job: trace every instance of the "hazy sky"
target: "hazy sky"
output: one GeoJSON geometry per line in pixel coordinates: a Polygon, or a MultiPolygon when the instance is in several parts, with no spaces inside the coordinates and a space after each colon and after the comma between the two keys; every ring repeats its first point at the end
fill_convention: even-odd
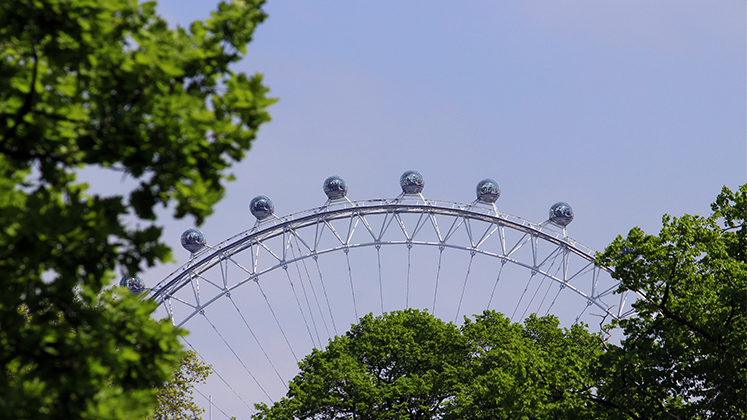
{"type": "MultiPolygon", "coordinates": [[[[504,192],[498,204],[503,211],[537,221],[545,220],[548,206],[561,199],[571,203],[577,215],[570,235],[597,250],[635,225],[656,232],[663,214],[704,213],[723,184],[733,188],[747,181],[745,26],[745,2],[632,1],[506,2],[413,2],[285,1],[266,4],[269,17],[258,29],[246,59],[235,69],[250,73],[261,72],[278,103],[270,108],[273,121],[262,127],[249,155],[234,171],[238,179],[204,227],[212,242],[221,240],[237,230],[236,223],[225,223],[229,217],[248,228],[254,220],[246,211],[247,202],[258,193],[272,198],[279,216],[323,204],[322,181],[334,173],[348,180],[352,200],[397,195],[399,174],[411,168],[420,171],[426,179],[425,197],[466,202],[473,200],[475,183],[488,176],[497,180],[504,192]]],[[[158,9],[170,22],[185,25],[208,14],[214,5],[204,1],[161,1],[158,9]]],[[[191,224],[186,220],[174,223],[173,237],[191,224]]]]}
{"type": "MultiPolygon", "coordinates": [[[[273,199],[278,216],[324,204],[322,181],[332,174],[347,179],[351,200],[396,197],[399,177],[405,170],[416,169],[426,178],[426,198],[471,203],[478,180],[494,177],[503,191],[497,204],[500,210],[538,222],[545,221],[550,204],[563,199],[574,208],[576,219],[568,228],[570,236],[593,249],[601,250],[617,236],[638,225],[651,234],[659,231],[662,214],[704,214],[724,184],[733,189],[747,181],[746,13],[744,0],[702,1],[592,1],[551,2],[339,1],[269,1],[265,8],[270,17],[257,30],[248,55],[235,69],[249,73],[260,72],[278,103],[270,108],[273,121],[263,126],[247,158],[233,169],[237,180],[202,228],[210,243],[217,243],[254,225],[246,204],[259,193],[273,199]]],[[[209,1],[173,0],[159,2],[159,12],[174,26],[206,17],[215,4],[209,1]]],[[[180,233],[191,226],[192,220],[165,220],[166,231],[181,265],[189,255],[177,244],[180,233]]],[[[173,265],[145,272],[146,282],[153,285],[177,266],[173,265]]]]}

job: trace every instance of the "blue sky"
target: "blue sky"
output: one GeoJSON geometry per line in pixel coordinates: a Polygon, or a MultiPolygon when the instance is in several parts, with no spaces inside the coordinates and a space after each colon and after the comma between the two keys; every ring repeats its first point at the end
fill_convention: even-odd
{"type": "MultiPolygon", "coordinates": [[[[490,176],[502,187],[499,210],[538,222],[545,221],[550,204],[563,199],[573,206],[577,219],[567,228],[570,236],[593,249],[601,250],[617,236],[638,225],[651,234],[659,231],[662,215],[704,214],[724,184],[733,189],[747,181],[747,84],[745,2],[727,0],[718,2],[686,1],[444,2],[269,1],[264,7],[270,17],[258,28],[246,58],[234,69],[248,73],[261,72],[272,94],[281,100],[270,108],[273,121],[263,126],[247,158],[233,169],[237,180],[202,228],[211,243],[217,243],[255,224],[246,207],[253,196],[264,194],[274,201],[277,215],[284,215],[324,204],[322,181],[332,174],[347,179],[350,199],[391,198],[399,194],[398,177],[409,168],[420,171],[426,179],[426,198],[471,203],[477,181],[490,176]]],[[[188,26],[192,20],[205,18],[216,3],[208,1],[160,1],[158,11],[173,25],[188,26]]],[[[178,244],[179,233],[192,226],[190,220],[175,220],[161,218],[180,265],[189,257],[178,244]]],[[[177,266],[171,264],[144,272],[147,283],[154,284],[177,266]]]]}
{"type": "MultiPolygon", "coordinates": [[[[281,2],[266,3],[269,19],[259,27],[246,59],[235,69],[251,73],[260,72],[278,101],[270,110],[274,120],[262,128],[250,154],[234,171],[238,179],[205,227],[213,240],[229,236],[236,226],[223,223],[227,215],[252,223],[245,206],[254,195],[263,194],[272,198],[280,215],[322,204],[321,182],[334,173],[349,181],[351,199],[395,196],[399,174],[411,168],[420,171],[427,180],[426,197],[471,202],[475,183],[486,176],[496,179],[504,192],[498,206],[506,212],[539,221],[553,202],[564,199],[574,207],[578,218],[571,228],[572,236],[598,250],[634,225],[655,232],[663,214],[704,213],[723,184],[733,188],[747,181],[747,148],[745,138],[745,2],[596,2],[472,2],[468,5],[449,2],[281,2]]],[[[213,3],[162,1],[158,9],[171,23],[184,24],[207,15],[213,3]]],[[[176,223],[176,233],[190,224],[186,219],[176,223]]]]}

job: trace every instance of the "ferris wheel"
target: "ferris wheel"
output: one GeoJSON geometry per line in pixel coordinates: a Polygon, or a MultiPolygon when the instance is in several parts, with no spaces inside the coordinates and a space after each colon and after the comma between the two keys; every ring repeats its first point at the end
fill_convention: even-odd
{"type": "Polygon", "coordinates": [[[123,278],[123,284],[159,303],[164,314],[177,326],[191,330],[185,342],[213,367],[210,404],[228,416],[221,408],[239,404],[239,410],[253,412],[252,402],[273,402],[286,393],[288,381],[298,372],[297,363],[314,348],[324,348],[328,340],[343,333],[363,315],[407,308],[425,309],[446,321],[460,323],[463,318],[492,308],[519,322],[531,313],[557,315],[564,326],[579,322],[595,325],[632,315],[627,293],[616,294],[619,285],[608,268],[595,264],[595,252],[569,237],[566,231],[574,216],[571,206],[561,201],[550,206],[548,221],[537,223],[501,212],[496,203],[502,191],[492,178],[477,183],[475,200],[467,204],[425,199],[423,177],[417,171],[406,171],[400,178],[401,193],[393,199],[349,200],[347,182],[336,176],[327,178],[322,186],[327,199],[323,206],[278,218],[270,198],[257,195],[248,207],[255,219],[254,226],[216,245],[209,245],[204,234],[195,228],[183,232],[180,242],[191,255],[186,263],[148,290],[139,278],[123,278]]]}

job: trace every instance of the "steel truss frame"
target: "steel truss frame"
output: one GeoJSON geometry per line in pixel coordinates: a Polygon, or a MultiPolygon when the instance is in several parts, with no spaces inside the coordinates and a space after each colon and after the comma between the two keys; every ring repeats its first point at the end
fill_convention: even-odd
{"type": "Polygon", "coordinates": [[[546,277],[585,298],[588,306],[595,305],[611,318],[626,318],[635,312],[631,309],[624,310],[627,294],[620,294],[619,299],[612,297],[620,283],[600,285],[598,280],[603,271],[611,274],[611,269],[596,264],[593,251],[568,237],[564,229],[549,222],[535,223],[498,211],[495,205],[475,201],[469,204],[428,200],[421,195],[403,195],[393,199],[381,199],[352,202],[346,199],[327,202],[324,206],[279,218],[275,216],[256,223],[253,227],[215,246],[209,246],[191,256],[189,261],[148,291],[148,296],[163,305],[175,325],[181,326],[222,297],[229,296],[233,290],[274,270],[287,269],[288,265],[329,253],[342,251],[346,253],[355,248],[396,245],[437,247],[441,250],[452,248],[499,259],[503,264],[511,263],[546,277]],[[233,257],[242,252],[250,253],[251,266],[242,265],[233,257]],[[237,281],[227,275],[229,266],[236,266],[243,273],[237,281]],[[186,316],[175,319],[174,303],[188,308],[186,316]],[[548,262],[559,259],[563,268],[552,274],[548,268],[548,262]],[[500,246],[496,249],[485,246],[487,239],[498,235],[500,246]],[[220,269],[220,280],[210,279],[203,274],[214,268],[220,269]],[[452,239],[459,230],[466,232],[467,242],[456,243],[452,239]],[[581,268],[568,269],[571,257],[585,261],[581,268]],[[531,248],[531,260],[517,257],[517,250],[531,248]],[[322,245],[321,236],[325,232],[336,239],[332,245],[322,245]],[[507,240],[506,229],[519,232],[519,240],[507,240]],[[355,230],[368,232],[364,240],[353,241],[355,230]],[[552,251],[541,253],[537,245],[541,242],[552,245],[552,251]],[[370,218],[384,216],[384,222],[377,225],[368,222],[370,218]],[[177,292],[186,287],[193,289],[188,298],[177,292]],[[288,252],[294,240],[303,252],[288,252]],[[404,215],[415,215],[416,224],[406,223],[404,215]],[[438,240],[422,240],[424,230],[438,240]],[[489,228],[477,230],[472,226],[478,222],[489,228]],[[439,225],[437,218],[452,222],[439,225]],[[580,278],[592,280],[582,284],[580,278]],[[396,232],[395,238],[388,237],[396,232]]]}

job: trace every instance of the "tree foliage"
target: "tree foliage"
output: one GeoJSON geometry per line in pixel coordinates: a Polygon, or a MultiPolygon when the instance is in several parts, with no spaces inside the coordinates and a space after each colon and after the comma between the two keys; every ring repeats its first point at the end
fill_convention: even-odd
{"type": "Polygon", "coordinates": [[[597,360],[602,349],[602,341],[598,335],[590,334],[584,326],[577,324],[568,329],[560,328],[558,320],[553,316],[538,317],[532,314],[523,324],[509,322],[508,318],[494,312],[486,312],[472,320],[466,319],[462,331],[471,344],[471,361],[468,378],[450,405],[447,419],[596,419],[594,410],[595,398],[591,368],[597,360]]]}
{"type": "Polygon", "coordinates": [[[260,404],[256,419],[329,419],[344,418],[367,419],[440,419],[477,418],[506,419],[529,418],[584,418],[586,401],[590,394],[588,367],[601,351],[601,340],[577,325],[570,330],[559,329],[557,319],[551,316],[529,318],[525,326],[511,322],[499,313],[488,311],[468,321],[460,328],[420,311],[409,309],[375,317],[367,315],[345,335],[333,339],[324,351],[315,350],[300,363],[301,372],[291,383],[288,395],[271,407],[260,404]]]}
{"type": "Polygon", "coordinates": [[[747,226],[747,184],[734,193],[725,187],[712,206],[713,214],[707,217],[685,215],[679,218],[664,217],[660,234],[651,236],[634,227],[625,238],[619,237],[597,258],[614,269],[614,276],[621,280],[619,291],[639,291],[641,298],[634,305],[638,314],[611,325],[622,329],[625,338],[618,344],[607,343],[581,325],[560,329],[556,318],[530,316],[522,325],[492,311],[467,319],[460,329],[417,310],[398,311],[378,317],[366,316],[345,335],[332,340],[325,350],[316,350],[300,363],[301,372],[291,383],[287,396],[272,406],[260,405],[255,419],[546,419],[734,419],[747,417],[747,226]]]}
{"type": "Polygon", "coordinates": [[[195,384],[204,383],[209,375],[211,368],[198,358],[197,354],[189,349],[184,355],[180,361],[179,367],[165,386],[159,390],[157,394],[158,404],[153,415],[149,416],[148,420],[201,420],[200,414],[205,410],[195,403],[192,397],[195,384]]]}
{"type": "Polygon", "coordinates": [[[689,418],[733,419],[747,417],[747,228],[747,185],[743,185],[735,193],[725,187],[712,205],[713,214],[707,217],[685,215],[679,219],[664,215],[662,228],[658,236],[646,234],[638,228],[632,229],[625,238],[619,236],[600,257],[600,262],[614,268],[616,277],[622,281],[621,289],[640,292],[646,296],[635,303],[637,316],[619,322],[626,335],[620,346],[613,346],[605,353],[600,365],[600,390],[622,418],[689,418]]]}
{"type": "Polygon", "coordinates": [[[265,109],[271,102],[259,75],[248,77],[229,68],[243,56],[256,26],[265,18],[260,0],[241,0],[221,4],[208,20],[172,30],[155,12],[155,3],[138,4],[136,0],[25,0],[0,3],[0,284],[0,364],[7,374],[0,375],[0,411],[9,418],[138,418],[148,413],[155,400],[155,389],[162,385],[179,359],[177,333],[168,325],[150,320],[153,305],[121,291],[102,292],[117,270],[135,275],[142,267],[169,259],[170,251],[160,240],[161,229],[154,223],[156,205],[171,206],[176,217],[191,215],[200,223],[222,196],[229,166],[245,156],[260,124],[270,119],[265,109]],[[75,177],[84,167],[118,172],[134,180],[137,186],[123,194],[94,194],[75,177]]]}

